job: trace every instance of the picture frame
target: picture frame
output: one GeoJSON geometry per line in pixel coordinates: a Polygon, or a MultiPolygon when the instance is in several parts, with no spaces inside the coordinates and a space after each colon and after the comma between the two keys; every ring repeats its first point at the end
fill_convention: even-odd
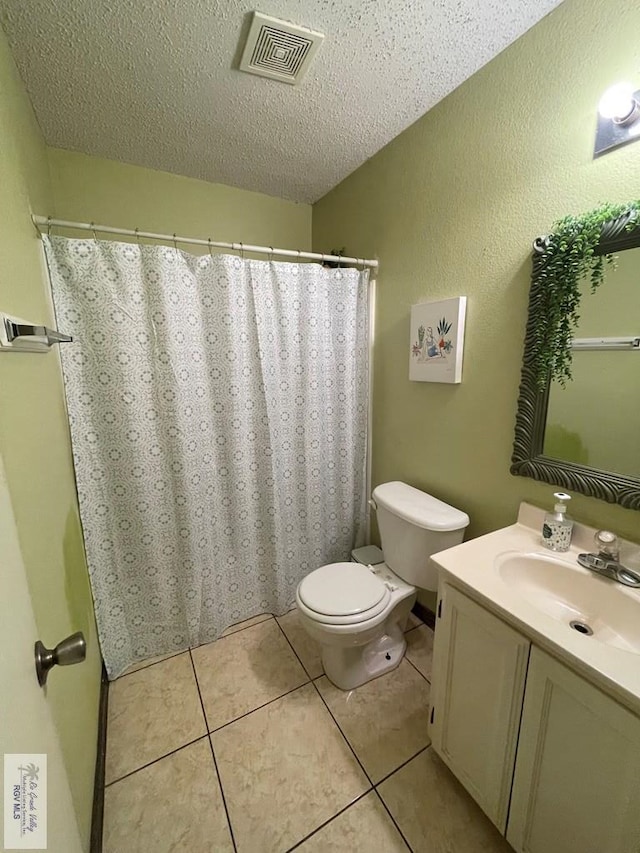
{"type": "Polygon", "coordinates": [[[411,307],[409,368],[409,377],[411,381],[457,384],[462,381],[462,370],[466,305],[467,297],[456,297],[448,299],[417,304],[411,307]]]}

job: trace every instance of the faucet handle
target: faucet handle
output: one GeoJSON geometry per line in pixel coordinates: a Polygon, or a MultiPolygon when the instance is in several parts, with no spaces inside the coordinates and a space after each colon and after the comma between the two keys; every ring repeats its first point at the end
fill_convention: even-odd
{"type": "Polygon", "coordinates": [[[606,530],[599,530],[594,536],[594,540],[599,554],[615,561],[619,561],[620,548],[618,538],[614,533],[606,530]]]}

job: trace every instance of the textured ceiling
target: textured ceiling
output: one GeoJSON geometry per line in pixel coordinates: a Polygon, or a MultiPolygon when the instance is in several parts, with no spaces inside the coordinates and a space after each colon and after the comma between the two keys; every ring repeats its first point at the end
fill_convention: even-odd
{"type": "Polygon", "coordinates": [[[239,34],[247,30],[253,2],[213,0],[0,0],[0,15],[46,140],[51,145],[306,202],[314,202],[562,1],[558,0],[307,0],[266,0],[258,10],[325,33],[325,40],[305,79],[296,87],[238,72],[239,34]]]}

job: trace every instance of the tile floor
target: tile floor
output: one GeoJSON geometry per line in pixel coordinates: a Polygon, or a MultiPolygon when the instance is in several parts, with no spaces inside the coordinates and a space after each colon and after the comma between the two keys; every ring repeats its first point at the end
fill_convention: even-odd
{"type": "Polygon", "coordinates": [[[110,686],[103,853],[279,853],[293,849],[306,853],[393,853],[410,850],[419,853],[507,853],[510,848],[430,748],[427,732],[433,632],[412,614],[407,629],[407,655],[396,670],[351,692],[340,691],[324,676],[318,648],[301,629],[295,610],[278,619],[265,614],[229,629],[218,641],[177,655],[136,665],[110,686]]]}

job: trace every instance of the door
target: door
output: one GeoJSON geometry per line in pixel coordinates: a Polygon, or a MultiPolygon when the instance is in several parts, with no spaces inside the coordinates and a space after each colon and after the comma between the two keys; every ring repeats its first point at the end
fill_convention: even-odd
{"type": "Polygon", "coordinates": [[[435,750],[501,832],[505,831],[530,644],[528,640],[501,620],[445,582],[442,586],[435,632],[433,694],[431,736],[435,750]]]}
{"type": "MultiPolygon", "coordinates": [[[[46,754],[47,826],[47,850],[69,853],[82,853],[68,782],[61,752],[44,691],[37,683],[34,665],[34,642],[38,639],[3,466],[0,458],[0,666],[0,754],[46,754]]],[[[44,849],[39,846],[26,846],[34,839],[25,834],[23,842],[2,849],[44,849]]],[[[38,766],[40,778],[43,769],[38,766]]]]}
{"type": "Polygon", "coordinates": [[[640,719],[598,689],[540,650],[534,648],[531,655],[507,834],[507,840],[518,851],[529,853],[639,853],[640,843],[640,719]]]}

